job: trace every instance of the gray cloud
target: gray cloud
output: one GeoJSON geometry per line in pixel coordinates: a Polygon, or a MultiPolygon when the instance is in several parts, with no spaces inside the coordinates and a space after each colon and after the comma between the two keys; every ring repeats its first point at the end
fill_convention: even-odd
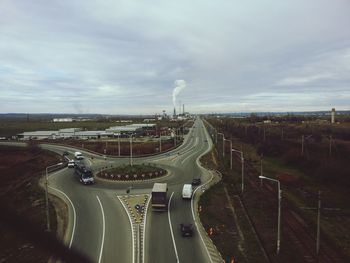
{"type": "Polygon", "coordinates": [[[1,3],[0,16],[0,112],[79,112],[123,114],[128,113],[154,113],[163,110],[172,111],[172,93],[174,80],[184,79],[188,85],[179,95],[178,101],[185,103],[188,110],[198,112],[322,110],[332,108],[349,109],[350,86],[350,31],[346,29],[350,23],[350,3],[346,0],[308,0],[280,1],[276,0],[222,1],[132,1],[128,0],[106,1],[32,1],[6,0],[1,3]]]}

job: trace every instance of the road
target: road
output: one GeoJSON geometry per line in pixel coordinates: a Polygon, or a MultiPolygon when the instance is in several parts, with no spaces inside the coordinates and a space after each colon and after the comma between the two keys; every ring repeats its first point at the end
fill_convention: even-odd
{"type": "MultiPolygon", "coordinates": [[[[193,177],[201,177],[202,184],[206,184],[211,178],[210,174],[198,165],[198,158],[211,149],[212,143],[202,121],[198,118],[189,132],[185,137],[183,144],[171,152],[149,157],[132,159],[134,164],[147,162],[155,163],[161,167],[168,170],[169,175],[156,181],[168,183],[169,194],[170,198],[168,212],[153,212],[149,208],[146,215],[144,254],[144,262],[219,262],[207,248],[199,231],[197,230],[192,238],[182,238],[179,227],[179,223],[191,223],[195,226],[199,223],[193,212],[193,200],[183,200],[181,196],[182,188],[184,183],[191,183],[193,177]]],[[[133,245],[132,228],[128,215],[118,197],[126,194],[126,189],[131,185],[127,183],[108,182],[99,180],[93,185],[87,186],[83,185],[75,178],[73,169],[65,168],[49,175],[50,192],[60,196],[65,199],[69,206],[68,245],[89,257],[92,262],[138,262],[133,245]]],[[[105,158],[86,152],[82,152],[94,171],[107,165],[116,165],[129,162],[129,158],[105,158]]],[[[130,195],[143,194],[150,194],[154,181],[133,183],[130,195]]],[[[61,154],[66,150],[73,156],[74,149],[66,147],[49,145],[42,145],[42,147],[61,154]]]]}

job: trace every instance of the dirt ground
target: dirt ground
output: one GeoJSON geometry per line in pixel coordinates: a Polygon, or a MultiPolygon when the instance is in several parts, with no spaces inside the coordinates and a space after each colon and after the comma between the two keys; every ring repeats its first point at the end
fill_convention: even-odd
{"type": "MultiPolygon", "coordinates": [[[[208,191],[201,199],[201,220],[208,233],[223,256],[226,262],[264,262],[268,261],[273,262],[347,262],[344,255],[323,235],[320,252],[318,258],[315,251],[316,240],[314,228],[310,229],[309,222],[305,221],[296,208],[284,198],[282,210],[281,248],[280,254],[276,257],[277,215],[277,193],[275,185],[264,182],[262,186],[254,168],[248,161],[246,165],[246,189],[243,197],[238,195],[240,184],[235,178],[231,171],[220,168],[221,160],[214,151],[201,158],[201,162],[211,169],[221,170],[223,177],[223,181],[208,191]],[[262,246],[267,253],[268,259],[265,259],[257,243],[248,221],[251,221],[252,225],[257,233],[262,246]],[[243,210],[248,209],[248,214],[243,210]],[[217,207],[218,203],[223,204],[217,207]]],[[[280,179],[284,179],[292,184],[295,182],[286,174],[282,174],[280,179]]]]}
{"type": "MultiPolygon", "coordinates": [[[[0,178],[1,182],[0,189],[0,195],[1,201],[5,204],[22,218],[28,220],[28,224],[31,223],[45,230],[46,226],[45,207],[45,194],[38,184],[39,179],[42,175],[46,167],[61,161],[61,157],[54,154],[35,147],[24,148],[20,147],[0,146],[0,178]]],[[[10,225],[0,224],[0,262],[47,262],[50,256],[47,252],[40,249],[40,245],[33,243],[25,238],[10,225]]],[[[51,225],[54,232],[57,226],[56,213],[52,204],[50,202],[50,211],[51,225]]],[[[55,200],[56,203],[60,201],[55,200]]]]}

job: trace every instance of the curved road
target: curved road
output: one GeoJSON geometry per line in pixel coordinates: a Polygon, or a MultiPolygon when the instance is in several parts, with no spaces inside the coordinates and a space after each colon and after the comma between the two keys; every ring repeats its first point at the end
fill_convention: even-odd
{"type": "MultiPolygon", "coordinates": [[[[210,180],[209,176],[202,167],[198,167],[197,159],[212,148],[212,142],[202,122],[198,117],[190,131],[185,137],[183,144],[173,151],[155,156],[140,158],[133,158],[133,164],[148,162],[154,163],[168,170],[171,174],[155,181],[168,183],[170,201],[168,212],[153,212],[149,209],[146,216],[144,256],[145,262],[214,262],[201,238],[200,234],[196,229],[193,238],[182,238],[179,227],[179,223],[191,223],[195,226],[192,209],[192,200],[183,200],[181,196],[182,188],[184,183],[191,183],[193,177],[201,177],[203,185],[210,180]]],[[[69,205],[68,245],[89,257],[94,262],[137,262],[133,254],[132,230],[129,218],[117,196],[126,194],[126,190],[131,183],[120,183],[97,180],[96,184],[88,186],[82,185],[74,175],[74,169],[65,168],[49,176],[50,191],[66,200],[69,205]]],[[[129,158],[105,158],[86,152],[82,152],[94,171],[108,165],[116,165],[129,162],[129,158]]],[[[138,182],[132,184],[131,194],[150,194],[154,181],[150,182],[138,182]]],[[[42,145],[42,147],[61,154],[67,150],[71,155],[75,150],[67,147],[48,145],[42,145]]]]}

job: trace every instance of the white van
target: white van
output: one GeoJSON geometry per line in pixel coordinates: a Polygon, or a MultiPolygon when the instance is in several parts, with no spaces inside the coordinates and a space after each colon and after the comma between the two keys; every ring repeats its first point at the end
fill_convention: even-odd
{"type": "Polygon", "coordinates": [[[75,152],[74,154],[76,159],[79,160],[85,159],[84,158],[81,152],[75,152]]]}
{"type": "Polygon", "coordinates": [[[192,198],[193,190],[192,185],[190,184],[184,184],[182,192],[182,198],[185,199],[190,199],[192,198]]]}

